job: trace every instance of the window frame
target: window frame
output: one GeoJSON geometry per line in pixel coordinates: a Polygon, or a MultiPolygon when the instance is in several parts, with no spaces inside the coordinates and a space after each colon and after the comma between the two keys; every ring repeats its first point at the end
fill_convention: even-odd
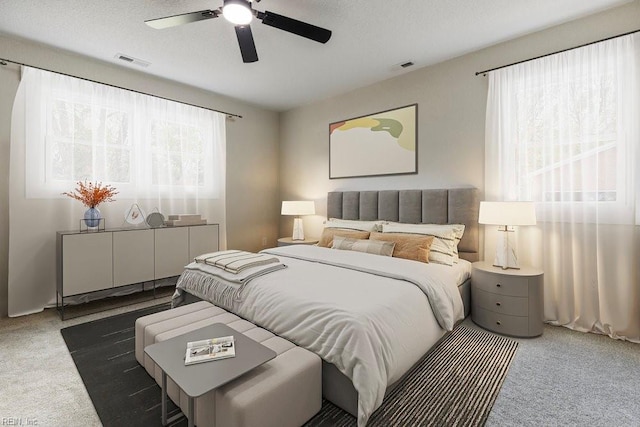
{"type": "Polygon", "coordinates": [[[62,192],[68,191],[80,180],[98,181],[116,187],[121,198],[195,198],[218,199],[225,191],[220,187],[224,181],[213,168],[224,154],[224,122],[222,118],[222,128],[217,127],[220,122],[219,113],[202,108],[79,79],[39,70],[28,69],[41,73],[28,80],[25,89],[32,97],[26,96],[25,113],[26,165],[25,170],[26,198],[63,198],[62,192]],[[153,184],[151,173],[152,167],[150,121],[152,117],[157,121],[172,122],[198,129],[202,137],[203,151],[193,154],[193,158],[201,156],[203,160],[203,186],[175,184],[153,184]],[[53,118],[56,103],[70,104],[74,115],[76,106],[83,105],[102,114],[103,135],[89,140],[78,140],[73,134],[66,137],[73,153],[73,146],[86,145],[91,147],[91,173],[81,177],[76,175],[72,164],[69,179],[56,178],[54,170],[54,144],[64,143],[64,135],[55,135],[53,128],[53,118]],[[96,159],[101,158],[103,178],[109,178],[107,152],[110,147],[128,151],[128,182],[100,179],[96,159]],[[107,119],[110,111],[121,112],[126,115],[127,136],[123,144],[110,143],[107,136],[107,119]],[[62,77],[80,83],[69,90],[55,77],[62,77]],[[109,102],[114,93],[109,91],[123,91],[117,94],[121,103],[109,102]],[[96,85],[105,88],[102,92],[86,85],[96,85]],[[223,140],[215,143],[220,135],[223,140]],[[164,108],[164,114],[158,112],[164,108]]]}
{"type": "MultiPolygon", "coordinates": [[[[632,150],[625,131],[625,115],[621,110],[622,83],[617,78],[613,80],[615,99],[615,141],[607,143],[586,151],[595,154],[614,145],[616,152],[616,170],[615,183],[616,200],[578,200],[552,201],[544,200],[544,193],[540,194],[542,200],[537,199],[539,195],[533,193],[532,175],[536,172],[544,169],[558,167],[578,160],[579,154],[564,158],[554,164],[547,164],[535,171],[528,171],[521,168],[516,169],[516,160],[520,144],[516,142],[521,136],[519,120],[510,135],[516,138],[508,138],[505,145],[506,151],[504,158],[514,160],[514,166],[511,170],[512,176],[504,181],[507,200],[531,200],[536,203],[538,219],[542,221],[576,221],[576,207],[580,208],[578,222],[602,222],[622,224],[633,222],[635,207],[635,197],[629,171],[632,166],[632,150]],[[507,183],[511,180],[512,184],[507,183]]],[[[572,91],[570,80],[557,81],[556,77],[560,74],[556,71],[548,71],[548,75],[540,77],[537,81],[541,83],[536,85],[540,91],[540,96],[544,96],[546,91],[550,91],[550,85],[564,85],[563,91],[572,91]],[[551,83],[543,86],[545,81],[551,83]]],[[[531,92],[537,88],[526,85],[524,77],[514,85],[512,98],[513,108],[519,111],[523,105],[518,99],[522,96],[532,97],[531,92]]],[[[582,194],[587,194],[593,190],[578,190],[582,194]]],[[[510,116],[518,118],[522,113],[517,112],[510,116]]],[[[615,70],[607,70],[607,74],[615,75],[615,70]]],[[[566,144],[580,143],[580,138],[566,144]]],[[[594,80],[579,76],[588,83],[594,80]]],[[[530,140],[524,144],[536,145],[530,140]]],[[[545,150],[539,143],[540,153],[545,150]]],[[[550,113],[546,111],[542,114],[546,116],[550,113]]],[[[601,132],[593,135],[602,136],[601,132]]],[[[561,106],[568,106],[565,102],[561,106]]],[[[554,144],[547,144],[550,148],[554,144]]]]}

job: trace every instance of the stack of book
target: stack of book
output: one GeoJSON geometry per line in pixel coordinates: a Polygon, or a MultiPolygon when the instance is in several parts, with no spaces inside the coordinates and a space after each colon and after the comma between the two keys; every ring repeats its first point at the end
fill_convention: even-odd
{"type": "Polygon", "coordinates": [[[202,225],[207,224],[207,220],[202,218],[200,214],[178,214],[176,215],[169,215],[168,220],[164,221],[166,226],[183,226],[202,225]]]}

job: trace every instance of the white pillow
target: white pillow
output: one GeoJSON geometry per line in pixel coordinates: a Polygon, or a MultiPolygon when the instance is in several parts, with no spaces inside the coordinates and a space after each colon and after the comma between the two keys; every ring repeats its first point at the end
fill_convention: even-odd
{"type": "Polygon", "coordinates": [[[416,226],[421,227],[427,230],[434,227],[437,229],[441,229],[445,230],[452,229],[454,233],[455,242],[454,251],[454,262],[458,262],[459,258],[458,247],[459,243],[463,236],[465,229],[465,224],[416,224],[416,226]]]}
{"type": "Polygon", "coordinates": [[[357,230],[364,231],[380,231],[383,221],[371,221],[349,220],[331,218],[325,222],[325,228],[340,228],[357,230]]]}
{"type": "Polygon", "coordinates": [[[430,262],[438,263],[448,265],[453,265],[458,259],[458,251],[457,246],[464,233],[465,226],[462,224],[415,224],[393,223],[384,223],[382,232],[406,233],[428,235],[434,236],[434,240],[431,246],[429,257],[430,262]]]}

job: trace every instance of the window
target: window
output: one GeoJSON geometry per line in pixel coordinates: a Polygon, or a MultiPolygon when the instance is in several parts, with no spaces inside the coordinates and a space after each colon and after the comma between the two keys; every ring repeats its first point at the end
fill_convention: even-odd
{"type": "Polygon", "coordinates": [[[605,334],[615,338],[637,339],[639,328],[628,319],[638,320],[638,228],[640,224],[640,69],[640,33],[636,32],[509,67],[490,73],[487,105],[485,151],[485,193],[489,200],[535,200],[537,225],[518,229],[524,262],[542,267],[545,273],[545,316],[549,322],[578,330],[605,334]]]}
{"type": "Polygon", "coordinates": [[[629,37],[614,40],[512,66],[491,73],[487,111],[487,169],[497,173],[487,173],[488,193],[501,194],[505,200],[528,200],[537,202],[540,220],[551,219],[563,221],[569,219],[587,222],[631,223],[636,213],[636,159],[639,145],[637,111],[638,97],[637,48],[629,37]]]}
{"type": "Polygon", "coordinates": [[[222,193],[220,187],[224,182],[223,172],[225,136],[224,115],[208,110],[49,72],[25,68],[22,81],[26,86],[27,198],[59,197],[61,192],[73,187],[76,181],[85,180],[98,181],[114,185],[122,198],[157,197],[181,197],[216,198],[222,193]]]}
{"type": "Polygon", "coordinates": [[[588,77],[582,76],[564,78],[557,76],[538,86],[519,85],[515,98],[517,115],[516,143],[513,148],[520,170],[516,193],[519,199],[543,202],[615,202],[624,191],[625,162],[620,155],[624,150],[619,150],[617,110],[617,83],[610,72],[606,74],[588,77]]]}
{"type": "Polygon", "coordinates": [[[52,101],[48,112],[50,127],[47,132],[46,155],[46,182],[61,181],[65,182],[83,180],[89,178],[116,184],[131,183],[132,179],[131,171],[133,156],[130,137],[130,112],[99,105],[94,105],[67,100],[62,96],[52,101]]]}
{"type": "Polygon", "coordinates": [[[193,184],[199,186],[204,186],[205,182],[204,166],[205,150],[205,142],[200,128],[181,123],[153,120],[151,124],[151,167],[152,171],[151,180],[153,185],[193,184]]]}

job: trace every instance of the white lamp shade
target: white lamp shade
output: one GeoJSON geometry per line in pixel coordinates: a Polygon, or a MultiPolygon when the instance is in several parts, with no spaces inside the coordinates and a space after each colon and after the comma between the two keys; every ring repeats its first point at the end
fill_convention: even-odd
{"type": "Polygon", "coordinates": [[[282,201],[281,215],[293,215],[297,216],[306,215],[315,215],[315,205],[313,201],[282,201]]]}
{"type": "Polygon", "coordinates": [[[483,224],[506,226],[517,226],[536,225],[535,207],[533,202],[494,202],[482,201],[480,204],[478,223],[483,224]]]}

